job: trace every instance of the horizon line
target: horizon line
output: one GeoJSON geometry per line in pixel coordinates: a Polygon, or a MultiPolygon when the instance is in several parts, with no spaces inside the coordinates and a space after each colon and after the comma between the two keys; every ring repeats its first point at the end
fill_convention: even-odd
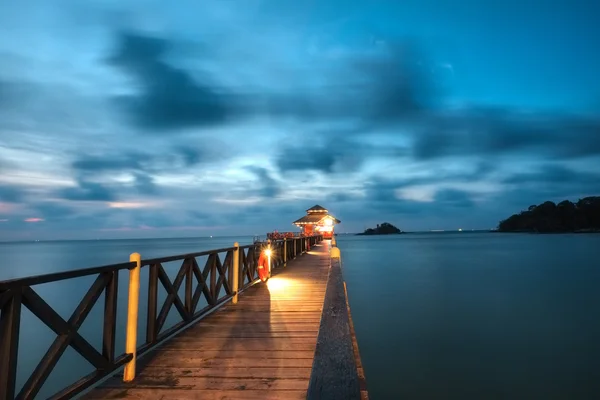
{"type": "MultiPolygon", "coordinates": [[[[263,235],[237,234],[239,235],[219,235],[197,236],[158,237],[142,237],[120,238],[109,238],[79,239],[75,238],[69,239],[32,239],[10,240],[0,240],[0,243],[19,243],[42,242],[54,242],[77,241],[106,241],[129,240],[165,240],[188,239],[212,239],[225,238],[267,236],[263,235]]],[[[407,234],[437,233],[468,232],[480,232],[495,231],[497,228],[481,229],[459,229],[435,229],[427,230],[401,231],[402,233],[407,234]]],[[[355,235],[362,232],[340,232],[335,235],[355,235]]],[[[377,237],[381,235],[373,235],[377,237]]]]}

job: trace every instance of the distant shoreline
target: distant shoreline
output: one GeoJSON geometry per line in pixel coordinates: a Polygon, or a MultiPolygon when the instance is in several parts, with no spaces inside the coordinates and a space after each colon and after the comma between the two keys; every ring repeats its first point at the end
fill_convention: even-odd
{"type": "Polygon", "coordinates": [[[546,201],[537,205],[532,205],[518,213],[512,215],[498,224],[498,231],[502,233],[542,233],[549,234],[553,233],[557,234],[574,233],[600,233],[600,196],[590,196],[578,200],[577,202],[572,202],[568,200],[563,200],[557,204],[552,201],[546,201]]]}

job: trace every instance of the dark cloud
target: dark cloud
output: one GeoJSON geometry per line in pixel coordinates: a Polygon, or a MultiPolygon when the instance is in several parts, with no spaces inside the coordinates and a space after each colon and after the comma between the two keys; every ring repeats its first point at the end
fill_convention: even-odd
{"type": "Polygon", "coordinates": [[[600,155],[600,118],[588,118],[566,115],[526,114],[500,109],[474,109],[459,111],[447,116],[431,115],[420,122],[413,132],[413,153],[416,158],[424,160],[453,156],[485,155],[494,156],[516,154],[545,157],[573,158],[600,155]]]}
{"type": "Polygon", "coordinates": [[[308,121],[321,119],[325,121],[353,120],[357,127],[341,133],[338,128],[307,134],[305,140],[295,140],[290,136],[291,145],[281,146],[275,163],[282,172],[312,170],[330,174],[338,171],[351,172],[360,169],[365,161],[383,155],[397,158],[408,156],[420,161],[442,160],[446,158],[485,157],[491,170],[505,162],[502,157],[525,157],[532,160],[571,159],[600,156],[600,116],[587,116],[537,112],[523,112],[509,108],[486,108],[466,107],[458,110],[440,107],[444,100],[439,86],[430,70],[431,64],[421,47],[414,42],[392,43],[386,51],[348,60],[347,69],[339,69],[339,84],[318,95],[290,95],[274,99],[270,112],[280,116],[291,116],[308,121]],[[389,148],[379,149],[369,145],[371,135],[379,130],[396,133],[397,143],[391,138],[389,148]]]}
{"type": "Polygon", "coordinates": [[[143,165],[144,158],[142,154],[130,153],[119,155],[109,154],[105,156],[92,156],[80,155],[79,158],[72,162],[72,167],[75,171],[80,172],[91,173],[111,171],[132,170],[136,170],[143,169],[142,163],[143,165]]]}
{"type": "Polygon", "coordinates": [[[470,164],[471,168],[465,168],[465,170],[459,171],[449,171],[443,168],[432,170],[429,174],[420,176],[401,179],[396,179],[392,182],[395,188],[406,188],[414,186],[450,183],[470,183],[482,180],[489,177],[498,167],[494,164],[487,161],[471,162],[470,164]]]}
{"type": "Polygon", "coordinates": [[[531,204],[538,204],[548,200],[559,201],[566,199],[575,199],[600,193],[600,173],[577,171],[559,164],[553,163],[544,165],[531,171],[520,172],[502,180],[506,187],[502,195],[508,204],[519,205],[519,207],[526,207],[531,204]]]}
{"type": "MultiPolygon", "coordinates": [[[[495,165],[486,161],[481,161],[475,164],[473,169],[458,172],[441,169],[433,171],[426,175],[419,176],[401,179],[397,178],[390,179],[380,176],[371,178],[366,185],[366,201],[385,208],[389,207],[394,210],[399,210],[416,211],[415,207],[423,209],[423,202],[416,202],[397,199],[396,190],[418,186],[453,183],[472,183],[487,178],[489,174],[495,171],[495,165]]],[[[471,197],[465,197],[465,192],[447,189],[437,192],[434,201],[448,205],[456,205],[462,202],[462,205],[473,205],[468,200],[471,197]]]]}
{"type": "Polygon", "coordinates": [[[315,90],[297,89],[288,93],[255,92],[240,90],[227,92],[220,84],[202,71],[187,71],[177,66],[172,51],[174,43],[164,38],[152,37],[136,32],[120,32],[117,36],[117,47],[108,59],[110,63],[134,78],[138,83],[139,94],[119,97],[117,103],[132,117],[132,121],[141,128],[154,131],[182,128],[193,126],[206,126],[226,123],[236,118],[264,114],[277,118],[288,117],[303,121],[351,120],[370,126],[374,126],[412,119],[415,115],[432,106],[436,99],[431,81],[426,78],[429,66],[418,46],[410,41],[392,42],[388,46],[366,54],[349,56],[340,61],[340,70],[330,76],[330,82],[315,90]]]}
{"type": "Polygon", "coordinates": [[[423,111],[435,106],[438,93],[434,80],[429,75],[431,64],[427,59],[426,54],[418,43],[407,40],[402,41],[389,41],[386,45],[386,52],[374,58],[362,57],[351,64],[357,69],[367,83],[366,87],[359,88],[355,96],[360,98],[357,111],[364,110],[366,119],[373,121],[377,124],[381,124],[409,120],[423,111]]]}
{"type": "Polygon", "coordinates": [[[376,157],[400,157],[406,155],[406,149],[402,146],[393,144],[385,145],[378,145],[370,144],[364,141],[364,132],[361,128],[342,132],[320,131],[306,136],[303,140],[296,140],[291,136],[286,144],[281,147],[276,157],[276,165],[281,172],[296,171],[317,171],[329,174],[336,173],[349,173],[358,171],[368,159],[376,157]]]}
{"type": "Polygon", "coordinates": [[[404,179],[396,179],[374,178],[370,180],[366,186],[366,196],[364,204],[368,204],[368,209],[361,213],[379,215],[440,215],[460,209],[472,208],[476,206],[469,192],[455,189],[441,189],[437,191],[431,201],[420,201],[398,198],[397,190],[414,186],[448,182],[444,179],[451,177],[453,182],[466,181],[471,177],[479,177],[486,173],[483,166],[471,172],[463,174],[452,173],[442,174],[422,178],[404,179]]]}
{"type": "Polygon", "coordinates": [[[110,64],[120,68],[135,79],[139,85],[139,94],[118,97],[116,104],[124,108],[137,126],[151,131],[221,124],[233,117],[237,112],[228,96],[207,76],[197,77],[184,70],[173,65],[166,60],[172,44],[163,39],[130,32],[122,32],[118,35],[116,49],[109,59],[110,64]]]}
{"type": "Polygon", "coordinates": [[[75,201],[116,201],[118,197],[115,190],[113,189],[98,183],[82,180],[78,180],[78,186],[73,188],[66,188],[58,191],[58,195],[63,199],[75,201]]]}
{"type": "Polygon", "coordinates": [[[270,199],[278,197],[281,192],[281,187],[279,182],[271,176],[270,172],[266,168],[251,166],[246,169],[251,172],[256,176],[257,180],[257,189],[250,192],[257,192],[259,196],[270,199]]]}
{"type": "Polygon", "coordinates": [[[206,152],[193,147],[175,146],[170,150],[165,150],[151,154],[143,152],[110,153],[102,156],[81,154],[70,164],[78,184],[78,188],[71,188],[60,191],[59,195],[68,200],[113,201],[119,198],[118,192],[131,188],[139,194],[148,195],[157,195],[159,191],[154,179],[153,174],[179,170],[196,165],[206,160],[206,152]],[[132,184],[110,185],[103,185],[95,182],[100,174],[115,174],[118,173],[130,173],[134,179],[132,184]]]}
{"type": "Polygon", "coordinates": [[[153,177],[147,174],[139,172],[135,172],[134,175],[134,186],[137,191],[141,194],[148,195],[154,195],[158,193],[158,190],[153,177]]]}
{"type": "Polygon", "coordinates": [[[333,147],[329,146],[310,143],[306,145],[295,145],[283,147],[277,157],[276,164],[280,170],[284,172],[289,171],[297,171],[314,170],[328,173],[332,173],[337,164],[342,161],[346,154],[352,155],[352,152],[342,146],[333,147]]]}
{"type": "Polygon", "coordinates": [[[198,164],[203,161],[206,157],[206,153],[197,149],[191,147],[185,146],[176,146],[175,153],[177,158],[181,158],[185,166],[193,166],[198,164]]]}
{"type": "Polygon", "coordinates": [[[433,81],[428,77],[430,65],[418,44],[410,40],[392,41],[384,47],[358,55],[345,56],[339,63],[339,68],[334,75],[329,76],[330,83],[324,85],[317,90],[266,96],[267,111],[269,115],[277,117],[290,117],[304,121],[325,120],[350,120],[364,127],[363,133],[387,125],[410,121],[436,104],[438,91],[433,81]]]}
{"type": "Polygon", "coordinates": [[[93,174],[101,172],[116,172],[120,171],[129,172],[134,171],[138,172],[153,173],[193,166],[207,160],[207,151],[191,146],[176,145],[169,149],[169,147],[159,149],[155,152],[151,153],[145,152],[128,152],[120,153],[117,151],[102,156],[96,155],[80,155],[77,159],[72,162],[72,168],[76,173],[93,174]]]}
{"type": "Polygon", "coordinates": [[[596,189],[600,189],[600,173],[596,173],[576,171],[572,169],[559,164],[545,164],[529,172],[521,172],[508,177],[503,180],[504,183],[511,184],[555,184],[559,185],[566,184],[596,185],[596,189]]]}

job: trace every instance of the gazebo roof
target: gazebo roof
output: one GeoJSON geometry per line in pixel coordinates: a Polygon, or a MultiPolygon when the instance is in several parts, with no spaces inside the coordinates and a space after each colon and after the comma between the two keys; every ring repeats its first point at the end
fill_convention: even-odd
{"type": "Polygon", "coordinates": [[[293,224],[298,225],[317,224],[323,220],[324,219],[330,217],[328,218],[334,219],[333,220],[335,224],[340,224],[338,223],[342,222],[333,216],[328,214],[323,215],[322,213],[314,213],[305,216],[293,222],[293,224]]]}
{"type": "Polygon", "coordinates": [[[319,205],[316,205],[306,210],[307,213],[326,213],[329,211],[323,207],[319,205]]]}

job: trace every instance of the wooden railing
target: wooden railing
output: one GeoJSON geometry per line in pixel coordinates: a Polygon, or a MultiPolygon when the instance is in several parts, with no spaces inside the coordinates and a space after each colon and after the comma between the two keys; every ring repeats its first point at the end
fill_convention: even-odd
{"type": "MultiPolygon", "coordinates": [[[[132,258],[132,262],[18,279],[0,282],[0,400],[32,399],[38,394],[67,348],[71,347],[93,366],[94,371],[49,397],[55,399],[71,398],[108,376],[124,365],[131,370],[130,377],[135,375],[135,358],[191,324],[227,301],[235,297],[247,287],[257,282],[257,260],[263,244],[252,244],[182,255],[149,259],[138,259],[132,258]],[[16,388],[19,350],[28,345],[19,341],[23,305],[58,336],[20,389],[16,388]],[[96,278],[68,320],[63,319],[33,288],[37,285],[68,280],[87,276],[96,278]],[[119,271],[129,270],[130,276],[128,333],[126,351],[122,354],[115,354],[119,271]],[[98,350],[78,332],[102,294],[104,298],[102,349],[98,350]],[[131,315],[132,305],[138,306],[140,269],[148,268],[145,341],[137,346],[137,325],[137,309],[131,315]],[[177,275],[171,281],[163,265],[169,262],[181,262],[177,275]],[[167,329],[165,325],[169,312],[174,306],[182,320],[167,329]],[[159,307],[159,284],[166,290],[167,296],[159,307]],[[207,261],[201,266],[197,260],[204,256],[207,261]],[[179,297],[182,285],[184,289],[183,298],[179,297]],[[202,299],[206,302],[205,306],[199,307],[202,299]]],[[[307,248],[322,240],[322,236],[310,236],[270,242],[272,265],[274,269],[284,266],[286,262],[305,252],[307,248]]]]}

